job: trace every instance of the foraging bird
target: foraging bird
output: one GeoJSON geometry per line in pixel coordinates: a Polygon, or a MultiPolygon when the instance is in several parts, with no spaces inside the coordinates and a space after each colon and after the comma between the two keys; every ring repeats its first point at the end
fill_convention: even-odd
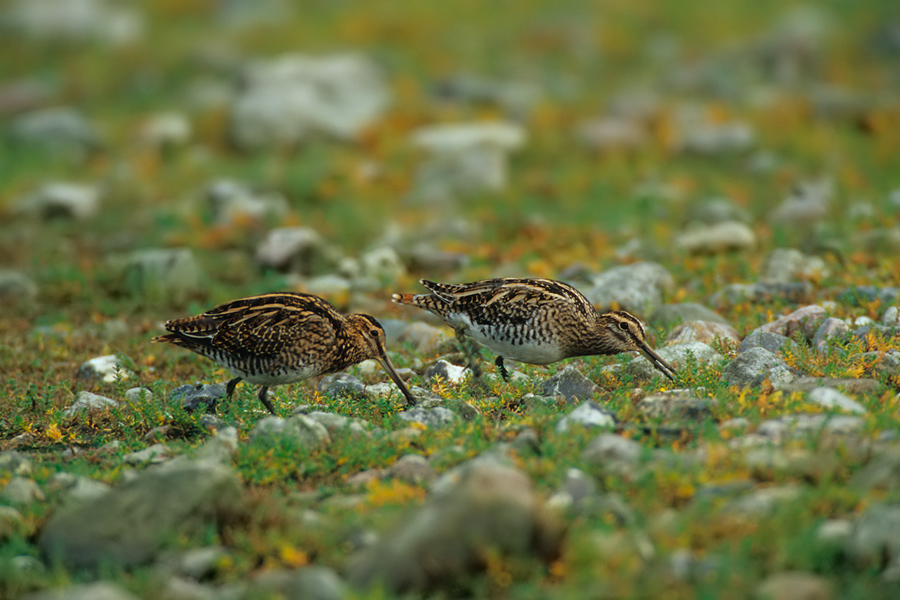
{"type": "Polygon", "coordinates": [[[325,300],[310,294],[286,292],[265,294],[236,300],[222,304],[200,315],[167,321],[165,327],[170,333],[153,338],[152,342],[168,342],[188,349],[213,360],[237,376],[227,383],[227,395],[230,399],[236,386],[241,380],[260,385],[259,399],[273,415],[277,414],[267,396],[268,387],[292,383],[316,376],[336,372],[368,359],[378,360],[411,405],[417,401],[396,371],[386,353],[384,330],[377,320],[366,314],[341,315],[325,300]]]}
{"type": "Polygon", "coordinates": [[[608,355],[637,350],[647,357],[656,369],[673,381],[675,372],[645,341],[646,332],[642,323],[630,313],[620,310],[600,314],[584,296],[570,285],[554,280],[505,278],[485,280],[464,284],[445,284],[421,280],[421,284],[430,290],[431,294],[393,294],[393,302],[417,306],[441,317],[456,333],[469,357],[470,367],[476,365],[462,340],[469,338],[498,354],[495,363],[505,381],[509,375],[504,364],[505,359],[531,364],[542,365],[577,356],[608,355]]]}

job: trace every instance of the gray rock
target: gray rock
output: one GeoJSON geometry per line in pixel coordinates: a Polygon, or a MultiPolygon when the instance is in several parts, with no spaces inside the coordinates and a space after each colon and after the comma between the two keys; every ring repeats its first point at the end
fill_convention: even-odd
{"type": "Polygon", "coordinates": [[[862,358],[868,363],[871,361],[872,368],[875,374],[889,377],[900,375],[900,351],[896,350],[889,350],[884,352],[877,351],[867,352],[862,354],[862,358]]]}
{"type": "Polygon", "coordinates": [[[470,369],[464,367],[460,367],[452,364],[447,361],[442,359],[437,361],[428,368],[423,375],[428,380],[439,378],[445,382],[453,384],[458,384],[471,375],[470,369]]]}
{"type": "Polygon", "coordinates": [[[508,151],[493,144],[475,145],[467,150],[442,150],[434,152],[420,164],[416,173],[411,199],[419,203],[433,205],[442,205],[453,201],[459,197],[488,193],[497,193],[505,189],[508,183],[508,151]]]}
{"type": "Polygon", "coordinates": [[[847,519],[829,519],[822,522],[817,528],[815,534],[816,541],[823,544],[832,545],[834,544],[843,545],[852,533],[853,527],[853,522],[847,519]]]}
{"type": "Polygon", "coordinates": [[[9,480],[6,484],[0,491],[0,501],[10,504],[17,505],[26,505],[36,501],[43,501],[45,497],[43,492],[36,482],[27,478],[16,476],[9,480]]]}
{"type": "Polygon", "coordinates": [[[850,331],[850,326],[845,322],[840,319],[829,317],[822,322],[812,339],[812,346],[818,352],[822,353],[827,352],[830,347],[829,341],[836,341],[843,337],[849,337],[850,331]]]}
{"type": "Polygon", "coordinates": [[[776,387],[787,394],[797,392],[809,392],[815,389],[823,386],[828,387],[840,388],[847,393],[854,394],[875,394],[883,392],[883,385],[875,379],[865,378],[856,379],[850,378],[806,377],[800,377],[789,383],[780,385],[776,387]]]}
{"type": "Polygon", "coordinates": [[[642,450],[640,443],[613,433],[602,433],[593,439],[584,450],[581,455],[581,460],[601,473],[621,475],[633,475],[640,461],[642,450]]]}
{"type": "Polygon", "coordinates": [[[76,221],[85,221],[95,216],[99,212],[101,193],[99,187],[90,185],[66,182],[49,182],[28,193],[16,201],[14,209],[17,214],[37,217],[44,220],[65,219],[76,221]]]}
{"type": "Polygon", "coordinates": [[[518,470],[487,459],[476,459],[453,469],[436,482],[426,503],[401,523],[395,531],[350,558],[346,570],[348,582],[359,587],[379,583],[392,593],[433,590],[440,586],[456,586],[487,567],[482,551],[489,547],[498,557],[523,558],[535,555],[547,558],[559,550],[560,530],[541,506],[528,477],[518,470]]]}
{"type": "Polygon", "coordinates": [[[699,342],[710,346],[717,344],[728,346],[738,346],[741,340],[736,330],[731,326],[716,322],[698,321],[689,321],[675,327],[666,338],[666,342],[670,344],[680,344],[694,342],[699,342]]]}
{"type": "Polygon", "coordinates": [[[829,205],[834,193],[834,185],[829,179],[820,181],[799,183],[795,188],[781,204],[773,210],[770,216],[770,221],[774,224],[780,226],[787,226],[808,225],[822,220],[827,214],[829,205]]]}
{"type": "Polygon", "coordinates": [[[836,409],[855,414],[866,414],[867,410],[860,404],[844,394],[833,388],[827,387],[821,387],[811,391],[807,399],[810,402],[828,409],[836,409]]]}
{"type": "Polygon", "coordinates": [[[366,387],[364,383],[353,375],[341,372],[327,375],[320,380],[318,387],[318,392],[331,396],[342,398],[362,398],[366,397],[366,387]]]}
{"type": "Polygon", "coordinates": [[[677,325],[694,321],[716,322],[726,325],[731,325],[726,319],[708,307],[695,303],[681,303],[679,304],[663,304],[656,308],[650,315],[647,322],[653,326],[665,330],[677,325]]]}
{"type": "Polygon", "coordinates": [[[430,482],[436,478],[436,473],[429,460],[422,456],[413,454],[406,454],[395,461],[391,466],[387,468],[385,473],[388,477],[416,485],[422,485],[430,482]]]}
{"type": "Polygon", "coordinates": [[[260,598],[277,597],[310,600],[344,600],[352,596],[346,585],[334,571],[324,566],[309,566],[294,570],[283,569],[266,571],[252,581],[249,597],[260,598]]]}
{"type": "Polygon", "coordinates": [[[415,322],[405,325],[400,333],[396,337],[396,342],[411,345],[415,352],[422,354],[430,354],[434,352],[442,345],[453,338],[444,329],[422,322],[415,322]]]}
{"type": "Polygon", "coordinates": [[[756,329],[746,336],[740,345],[740,352],[743,353],[753,348],[762,348],[774,354],[795,354],[799,352],[800,346],[795,342],[786,336],[779,334],[756,329]]]}
{"type": "Polygon", "coordinates": [[[308,412],[306,416],[324,426],[332,438],[342,435],[346,435],[354,438],[371,438],[374,433],[381,430],[363,419],[346,417],[338,414],[319,411],[308,412]]]}
{"type": "Polygon", "coordinates": [[[142,145],[165,151],[175,148],[185,146],[191,141],[192,133],[191,123],[187,115],[181,112],[173,111],[159,112],[149,116],[139,129],[137,137],[142,145]]]}
{"type": "Polygon", "coordinates": [[[111,259],[109,265],[115,276],[122,281],[125,290],[135,296],[150,300],[166,300],[180,304],[185,302],[193,295],[202,290],[202,271],[191,250],[187,248],[153,248],[136,251],[125,257],[115,257],[111,259]]]}
{"type": "Polygon", "coordinates": [[[724,222],[735,222],[748,223],[752,220],[747,210],[739,206],[729,198],[707,198],[688,206],[686,219],[688,223],[716,224],[724,222]]]}
{"type": "Polygon", "coordinates": [[[781,300],[789,302],[802,302],[812,291],[812,285],[808,282],[780,283],[770,283],[761,282],[753,284],[744,284],[738,283],[726,285],[709,298],[709,304],[716,307],[733,305],[746,302],[761,303],[769,303],[775,300],[781,300]]]}
{"type": "Polygon", "coordinates": [[[813,573],[797,571],[787,571],[770,575],[758,584],[753,593],[754,600],[832,600],[834,596],[831,584],[824,578],[813,573]]]}
{"type": "Polygon", "coordinates": [[[401,249],[406,263],[411,271],[422,273],[449,272],[456,271],[469,264],[469,256],[462,252],[444,250],[426,241],[422,241],[405,250],[401,249]]]}
{"type": "Polygon", "coordinates": [[[238,584],[234,586],[216,588],[184,578],[174,576],[166,578],[164,583],[160,587],[159,600],[240,600],[244,591],[244,584],[238,584]]]}
{"type": "Polygon", "coordinates": [[[239,445],[237,428],[226,426],[217,429],[212,437],[205,442],[197,451],[196,456],[198,460],[207,460],[215,462],[227,463],[232,460],[236,453],[239,445]]]}
{"type": "Polygon", "coordinates": [[[721,378],[730,385],[745,387],[759,387],[768,379],[773,385],[790,382],[793,378],[788,365],[776,355],[761,347],[754,347],[740,354],[724,368],[721,378]]]}
{"type": "Polygon", "coordinates": [[[93,358],[87,361],[80,366],[76,373],[76,378],[99,381],[105,383],[113,383],[117,381],[130,378],[134,375],[131,371],[127,369],[123,360],[117,355],[107,355],[93,358]]]}
{"type": "Polygon", "coordinates": [[[799,309],[774,321],[760,327],[761,331],[777,333],[789,337],[799,332],[807,342],[811,341],[816,332],[826,318],[826,311],[822,306],[810,305],[799,309]]]}
{"type": "Polygon", "coordinates": [[[389,102],[389,88],[378,66],[364,55],[346,53],[315,57],[301,54],[288,54],[252,64],[244,71],[241,89],[231,105],[230,124],[231,138],[239,148],[247,150],[305,142],[310,136],[321,135],[344,140],[352,139],[381,116],[389,102]]]}
{"type": "Polygon", "coordinates": [[[844,551],[849,559],[860,568],[879,568],[900,556],[900,507],[890,504],[873,504],[867,506],[863,513],[856,519],[851,532],[844,545],[844,551]]]}
{"type": "Polygon", "coordinates": [[[712,254],[733,251],[748,250],[754,248],[757,242],[755,233],[748,225],[737,221],[728,221],[707,225],[695,225],[675,237],[674,242],[675,247],[694,254],[712,254]]]}
{"type": "Polygon", "coordinates": [[[218,402],[226,397],[226,386],[218,383],[212,384],[201,384],[186,384],[173,389],[169,394],[168,399],[170,403],[175,403],[180,404],[185,411],[192,412],[200,411],[204,412],[214,412],[218,402]]]}
{"type": "Polygon", "coordinates": [[[588,399],[594,396],[600,389],[596,384],[584,376],[575,366],[570,364],[565,367],[562,371],[544,381],[541,385],[541,392],[543,396],[554,396],[561,395],[570,403],[577,399],[588,399]]]}
{"type": "Polygon", "coordinates": [[[63,416],[67,418],[86,415],[97,415],[115,408],[119,406],[118,402],[112,399],[85,391],[81,391],[76,396],[73,404],[63,412],[63,416]]]}
{"type": "Polygon", "coordinates": [[[714,409],[718,402],[714,399],[703,399],[698,397],[690,390],[672,390],[667,392],[651,394],[642,399],[637,406],[638,410],[651,419],[680,422],[688,421],[695,422],[702,422],[714,418],[714,409]]]}
{"type": "Polygon", "coordinates": [[[151,390],[143,387],[134,387],[136,388],[131,388],[125,391],[125,398],[129,403],[134,404],[145,403],[151,401],[153,398],[153,394],[151,390]]]}
{"type": "Polygon", "coordinates": [[[900,297],[900,287],[857,286],[844,291],[837,296],[837,301],[846,304],[853,306],[859,306],[865,303],[879,301],[883,304],[892,304],[897,302],[900,297]]]}
{"type": "Polygon", "coordinates": [[[204,580],[209,578],[217,572],[222,561],[228,557],[229,551],[225,547],[216,545],[191,548],[164,554],[158,561],[157,566],[178,576],[190,578],[196,580],[204,580]]]}
{"type": "Polygon", "coordinates": [[[14,450],[0,452],[0,473],[9,474],[16,476],[29,476],[32,472],[32,463],[26,456],[21,453],[14,450]]]}
{"type": "Polygon", "coordinates": [[[306,449],[313,450],[327,446],[332,442],[326,427],[303,414],[292,416],[288,419],[272,416],[263,418],[254,426],[249,435],[249,441],[253,443],[260,440],[265,440],[269,442],[280,440],[289,440],[306,449]]]}
{"type": "Polygon", "coordinates": [[[64,472],[57,472],[49,481],[50,485],[57,488],[62,497],[63,502],[81,502],[92,501],[109,492],[112,487],[107,484],[88,477],[80,476],[64,472]]]}
{"type": "Polygon", "coordinates": [[[335,266],[340,258],[340,252],[328,244],[315,230],[305,227],[286,227],[270,230],[256,249],[255,260],[263,268],[308,276],[328,272],[335,266]]]}
{"type": "Polygon", "coordinates": [[[675,550],[669,558],[669,567],[672,573],[678,580],[693,583],[707,580],[721,569],[721,562],[717,557],[713,556],[699,557],[687,550],[675,550]]]}
{"type": "Polygon", "coordinates": [[[722,422],[719,424],[718,428],[720,432],[728,432],[732,434],[736,434],[745,431],[750,427],[750,423],[749,419],[742,417],[735,417],[722,422]]]}
{"type": "MultiPolygon", "coordinates": [[[[298,283],[305,292],[327,298],[343,298],[355,291],[363,291],[362,287],[357,286],[358,281],[352,282],[342,276],[331,274],[325,274],[323,275],[299,278],[298,283]]],[[[378,286],[365,289],[369,291],[375,291],[378,286]]]]}
{"type": "Polygon", "coordinates": [[[808,256],[796,249],[780,248],[774,250],[766,260],[760,280],[767,283],[790,283],[799,280],[816,280],[828,276],[829,272],[823,259],[815,256],[808,256]]]}
{"type": "Polygon", "coordinates": [[[724,508],[725,512],[741,515],[746,518],[762,518],[770,515],[781,505],[799,499],[801,491],[798,485],[784,485],[782,486],[756,489],[742,496],[727,504],[724,508]]]}
{"type": "Polygon", "coordinates": [[[896,327],[900,326],[900,307],[896,306],[890,306],[884,312],[881,323],[885,326],[890,327],[896,327]]]}
{"type": "Polygon", "coordinates": [[[40,147],[54,154],[77,160],[83,160],[101,147],[101,141],[95,129],[80,112],[70,108],[55,107],[53,108],[42,108],[19,115],[11,119],[9,125],[9,133],[12,140],[19,144],[40,147]]]}
{"type": "Polygon", "coordinates": [[[140,600],[135,595],[116,584],[109,582],[101,581],[99,582],[71,585],[63,588],[49,589],[36,592],[23,596],[21,600],[140,600]]]}
{"type": "Polygon", "coordinates": [[[34,281],[25,274],[13,270],[0,269],[0,300],[7,302],[15,300],[26,301],[32,300],[36,298],[38,294],[38,288],[34,281]]]}
{"type": "Polygon", "coordinates": [[[544,94],[540,86],[528,81],[500,80],[466,73],[451,76],[440,81],[434,86],[433,95],[439,103],[451,102],[477,106],[489,105],[494,106],[503,112],[524,120],[530,113],[535,104],[543,98],[544,94]]]}
{"type": "Polygon", "coordinates": [[[756,142],[756,135],[751,125],[745,122],[734,121],[721,123],[705,122],[684,123],[680,129],[677,146],[680,151],[684,153],[708,156],[715,156],[746,151],[752,148],[756,142]]]}
{"type": "Polygon", "coordinates": [[[203,533],[211,526],[236,518],[245,512],[245,504],[242,486],[232,470],[219,464],[179,460],[162,467],[148,469],[93,501],[59,507],[45,524],[38,538],[38,545],[45,556],[75,568],[95,568],[103,564],[111,564],[126,568],[149,563],[166,542],[203,533]]]}
{"type": "Polygon", "coordinates": [[[27,530],[23,516],[18,510],[10,506],[0,506],[0,543],[3,543],[10,538],[16,535],[25,535],[27,530]]]}
{"type": "MultiPolygon", "coordinates": [[[[689,342],[664,347],[657,350],[657,354],[670,365],[677,370],[690,365],[717,365],[725,359],[722,355],[706,344],[699,342],[689,342]]],[[[663,376],[650,362],[644,355],[639,355],[626,365],[622,372],[637,379],[650,379],[663,376]]]]}
{"type": "Polygon", "coordinates": [[[158,443],[150,446],[142,450],[133,452],[128,454],[123,457],[123,461],[127,464],[137,466],[137,465],[156,464],[168,461],[171,457],[173,452],[169,447],[164,444],[158,443]]]}
{"type": "Polygon", "coordinates": [[[850,480],[850,486],[867,490],[875,489],[879,490],[892,491],[900,490],[900,448],[894,447],[876,455],[871,462],[854,474],[850,480]]]}
{"type": "Polygon", "coordinates": [[[555,427],[556,433],[564,433],[574,424],[586,427],[613,428],[616,424],[616,420],[614,415],[593,401],[588,401],[580,404],[560,420],[555,427]]]}
{"type": "Polygon", "coordinates": [[[585,121],[579,124],[575,132],[576,138],[589,149],[601,152],[613,151],[634,150],[644,146],[649,140],[649,134],[647,130],[641,123],[634,120],[613,116],[606,116],[585,121]]]}
{"type": "Polygon", "coordinates": [[[381,286],[395,284],[398,280],[406,275],[406,269],[400,257],[394,249],[389,247],[380,247],[368,251],[362,255],[360,259],[363,275],[367,277],[371,278],[381,286]]]}
{"type": "Polygon", "coordinates": [[[548,499],[548,505],[554,508],[570,509],[580,511],[587,504],[596,497],[598,489],[596,481],[589,475],[577,468],[568,468],[561,488],[548,499]]]}
{"type": "Polygon", "coordinates": [[[460,419],[455,413],[446,408],[438,406],[431,408],[417,407],[396,414],[401,420],[422,425],[428,428],[443,428],[454,424],[460,419]]]}
{"type": "Polygon", "coordinates": [[[865,422],[862,417],[852,416],[813,414],[794,414],[768,420],[762,422],[757,429],[757,434],[777,443],[795,439],[813,439],[823,436],[839,436],[843,437],[856,436],[862,432],[865,422]]]}
{"type": "Polygon", "coordinates": [[[674,287],[674,279],[664,267],[655,263],[641,262],[608,270],[591,278],[591,287],[583,292],[587,299],[593,304],[599,307],[609,307],[615,304],[621,308],[641,314],[648,314],[662,303],[663,294],[674,287]]]}
{"type": "Polygon", "coordinates": [[[139,41],[143,30],[143,14],[135,7],[97,0],[91,0],[73,3],[65,0],[47,0],[35,2],[27,0],[17,0],[7,4],[4,15],[4,27],[20,34],[34,42],[66,45],[73,42],[99,42],[115,46],[133,44],[139,41]]]}
{"type": "Polygon", "coordinates": [[[279,193],[259,191],[242,182],[224,179],[215,181],[209,184],[205,191],[206,198],[211,208],[214,221],[221,225],[238,224],[249,220],[264,223],[270,220],[281,220],[289,213],[289,206],[285,197],[279,193]]]}

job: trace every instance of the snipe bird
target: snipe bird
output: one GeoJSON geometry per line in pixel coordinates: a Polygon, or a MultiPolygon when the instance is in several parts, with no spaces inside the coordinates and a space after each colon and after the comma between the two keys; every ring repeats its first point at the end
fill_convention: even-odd
{"type": "Polygon", "coordinates": [[[610,355],[631,351],[639,351],[665,376],[674,381],[675,371],[647,343],[645,326],[632,314],[619,310],[600,314],[582,294],[568,284],[546,279],[503,278],[478,281],[464,284],[449,284],[420,280],[421,284],[433,293],[427,294],[393,294],[393,302],[416,306],[437,315],[454,330],[469,360],[469,365],[477,376],[479,372],[472,353],[465,343],[467,337],[497,354],[495,363],[505,381],[509,376],[504,359],[530,364],[542,365],[577,356],[610,355]]]}
{"type": "Polygon", "coordinates": [[[226,394],[230,399],[237,384],[242,380],[260,385],[259,400],[273,415],[277,414],[267,395],[268,387],[296,382],[315,376],[337,372],[368,359],[378,360],[410,404],[417,402],[387,357],[384,330],[376,319],[366,314],[341,315],[326,300],[310,294],[285,292],[253,296],[224,303],[200,315],[167,321],[165,327],[170,333],[153,338],[152,342],[168,342],[185,348],[211,359],[236,375],[227,384],[226,394]]]}

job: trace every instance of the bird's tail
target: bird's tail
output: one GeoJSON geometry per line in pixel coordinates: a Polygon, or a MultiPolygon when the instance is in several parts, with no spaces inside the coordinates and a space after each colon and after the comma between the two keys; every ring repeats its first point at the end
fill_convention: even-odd
{"type": "Polygon", "coordinates": [[[392,296],[392,301],[399,304],[417,305],[416,296],[415,294],[404,294],[394,293],[392,296]]]}

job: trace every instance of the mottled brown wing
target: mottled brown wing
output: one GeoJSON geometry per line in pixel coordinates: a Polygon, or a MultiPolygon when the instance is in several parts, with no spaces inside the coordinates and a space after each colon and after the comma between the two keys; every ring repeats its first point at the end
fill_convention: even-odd
{"type": "Polygon", "coordinates": [[[242,299],[220,305],[202,315],[167,322],[166,328],[177,336],[179,340],[166,340],[196,351],[202,348],[218,350],[236,355],[251,354],[257,356],[275,356],[290,348],[305,346],[315,354],[316,348],[327,348],[335,343],[335,330],[341,318],[327,302],[314,295],[292,294],[269,294],[242,299]]]}
{"type": "Polygon", "coordinates": [[[565,283],[544,279],[529,279],[505,278],[479,281],[461,285],[439,284],[423,281],[423,285],[449,302],[448,311],[464,313],[476,323],[497,325],[506,324],[526,324],[540,314],[578,313],[588,315],[596,315],[596,310],[577,290],[565,283]]]}

